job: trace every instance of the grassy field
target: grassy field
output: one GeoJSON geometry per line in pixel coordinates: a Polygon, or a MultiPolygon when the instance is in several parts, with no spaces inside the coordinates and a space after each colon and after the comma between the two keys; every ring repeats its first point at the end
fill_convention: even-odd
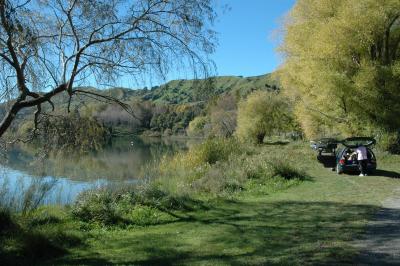
{"type": "MultiPolygon", "coordinates": [[[[394,188],[400,187],[400,179],[395,178],[400,171],[399,156],[378,154],[379,171],[374,175],[363,177],[352,175],[338,175],[318,163],[313,152],[303,145],[290,145],[282,146],[265,145],[257,148],[262,152],[282,152],[295,154],[297,149],[302,151],[303,158],[296,157],[305,170],[308,176],[304,181],[289,183],[281,189],[264,189],[262,184],[259,189],[253,187],[231,196],[217,197],[199,202],[195,201],[192,211],[174,211],[171,218],[156,225],[118,227],[88,226],[84,223],[73,220],[64,210],[46,208],[39,210],[35,214],[38,218],[28,220],[33,231],[37,233],[43,232],[49,236],[49,244],[56,241],[68,243],[62,250],[52,249],[40,259],[40,263],[68,265],[107,265],[112,264],[133,265],[181,265],[240,265],[281,264],[288,265],[311,264],[351,264],[358,252],[352,245],[352,241],[361,236],[367,221],[380,205],[382,200],[390,196],[394,188]]],[[[12,249],[3,249],[2,253],[9,262],[13,261],[12,249]]],[[[36,242],[44,244],[33,237],[33,246],[36,242]]]]}

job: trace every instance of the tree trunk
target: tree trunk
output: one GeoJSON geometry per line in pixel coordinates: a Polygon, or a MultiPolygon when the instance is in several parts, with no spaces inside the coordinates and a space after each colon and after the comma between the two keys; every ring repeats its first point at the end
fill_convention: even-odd
{"type": "Polygon", "coordinates": [[[51,103],[51,98],[55,95],[60,93],[66,90],[66,84],[62,84],[60,85],[50,92],[44,94],[44,95],[40,96],[36,94],[35,95],[36,98],[34,98],[30,100],[25,100],[25,95],[23,94],[20,95],[13,104],[11,108],[6,114],[0,124],[0,137],[4,136],[3,135],[11,125],[12,121],[13,121],[20,110],[25,108],[37,106],[38,106],[39,108],[42,103],[47,102],[51,103]]]}
{"type": "Polygon", "coordinates": [[[261,133],[257,134],[257,142],[258,144],[262,144],[264,140],[265,134],[266,133],[261,133]]]}

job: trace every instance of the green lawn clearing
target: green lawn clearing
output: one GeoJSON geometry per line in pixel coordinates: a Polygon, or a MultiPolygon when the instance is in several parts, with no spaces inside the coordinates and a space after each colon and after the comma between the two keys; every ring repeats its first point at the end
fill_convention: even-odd
{"type": "MultiPolygon", "coordinates": [[[[378,155],[379,170],[375,176],[360,177],[355,175],[338,175],[328,169],[324,169],[316,160],[308,160],[315,155],[310,151],[305,159],[305,166],[310,179],[287,189],[267,194],[243,192],[238,196],[231,199],[215,199],[207,203],[205,207],[191,212],[177,213],[175,220],[154,226],[106,229],[102,228],[91,229],[81,234],[84,239],[81,244],[69,248],[66,255],[47,263],[52,264],[75,265],[106,265],[110,264],[131,265],[238,265],[284,264],[289,265],[312,264],[351,264],[358,252],[352,245],[353,239],[360,237],[367,221],[380,205],[382,200],[390,196],[394,188],[400,187],[400,179],[394,178],[400,170],[399,156],[378,155]]],[[[267,144],[259,149],[272,149],[267,144]]]]}

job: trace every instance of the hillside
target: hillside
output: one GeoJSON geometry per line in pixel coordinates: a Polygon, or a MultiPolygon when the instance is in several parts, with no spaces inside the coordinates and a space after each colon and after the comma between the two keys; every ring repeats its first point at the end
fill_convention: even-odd
{"type": "Polygon", "coordinates": [[[174,80],[160,86],[155,86],[148,92],[143,94],[142,99],[162,103],[179,104],[200,101],[205,99],[209,96],[219,95],[228,92],[230,92],[242,97],[246,95],[251,91],[256,89],[273,88],[278,88],[278,82],[272,78],[271,74],[251,77],[231,76],[227,76],[213,77],[206,80],[174,80]]]}
{"type": "MultiPolygon", "coordinates": [[[[277,80],[273,79],[271,74],[262,75],[253,77],[231,76],[223,76],[213,77],[206,80],[173,80],[159,86],[155,86],[150,89],[145,88],[139,89],[124,88],[118,87],[102,90],[97,89],[93,87],[80,87],[80,88],[113,97],[123,102],[127,102],[133,99],[165,104],[181,104],[190,103],[207,100],[210,96],[217,96],[224,93],[229,92],[233,93],[238,96],[242,97],[254,90],[271,88],[276,89],[279,85],[277,80]]],[[[53,99],[53,102],[62,105],[68,103],[68,96],[65,94],[61,94],[53,99]]],[[[4,109],[4,105],[0,105],[0,114],[4,109]]],[[[94,100],[87,98],[85,102],[93,102],[94,100]]],[[[86,97],[80,97],[81,100],[86,97]]]]}
{"type": "MultiPolygon", "coordinates": [[[[186,129],[191,121],[196,117],[209,115],[209,107],[224,97],[232,97],[236,102],[244,97],[252,91],[261,89],[274,90],[278,89],[278,82],[272,78],[271,74],[252,77],[230,76],[213,77],[204,80],[174,80],[150,89],[132,89],[119,87],[102,90],[91,87],[80,87],[80,89],[112,97],[131,106],[136,117],[132,117],[118,105],[105,103],[103,99],[85,95],[76,95],[71,103],[70,110],[93,117],[116,133],[136,133],[146,131],[167,134],[186,134],[186,129]]],[[[65,114],[69,99],[68,94],[64,93],[53,98],[57,113],[65,114]]],[[[19,128],[18,124],[31,121],[35,108],[30,108],[21,113],[15,128],[19,128]]],[[[42,112],[50,112],[50,104],[44,104],[42,112]]],[[[5,108],[0,106],[0,117],[5,108]]]]}
{"type": "MultiPolygon", "coordinates": [[[[272,74],[267,74],[253,77],[231,76],[224,76],[212,77],[207,79],[191,80],[173,80],[159,86],[154,86],[148,90],[147,88],[137,89],[123,88],[119,87],[101,90],[91,87],[80,87],[83,89],[109,96],[124,102],[128,102],[132,100],[149,101],[159,104],[182,104],[193,103],[201,101],[205,101],[214,96],[218,96],[225,93],[231,93],[241,98],[246,96],[250,91],[261,89],[277,89],[279,85],[277,81],[273,79],[272,74]]],[[[68,101],[67,95],[64,95],[59,98],[59,101],[64,103],[68,101]]],[[[88,99],[89,103],[92,100],[88,99]]]]}

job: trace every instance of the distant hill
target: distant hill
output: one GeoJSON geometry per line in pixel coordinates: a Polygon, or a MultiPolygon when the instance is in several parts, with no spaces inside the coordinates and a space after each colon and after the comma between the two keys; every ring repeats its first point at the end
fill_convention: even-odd
{"type": "Polygon", "coordinates": [[[198,101],[207,100],[207,96],[214,95],[219,95],[228,92],[234,93],[242,96],[246,95],[253,90],[268,88],[276,89],[278,86],[278,82],[271,77],[271,74],[251,77],[233,76],[227,76],[213,77],[206,80],[174,80],[160,86],[154,86],[149,92],[144,92],[141,98],[145,100],[150,100],[161,103],[177,104],[194,102],[198,101]]]}
{"type": "MultiPolygon", "coordinates": [[[[133,99],[149,101],[162,104],[181,104],[190,103],[207,100],[210,96],[216,96],[228,92],[233,93],[242,97],[254,90],[263,89],[277,89],[279,85],[278,81],[272,78],[272,74],[267,74],[253,77],[231,76],[224,76],[212,77],[207,79],[191,80],[173,80],[159,86],[154,86],[151,88],[137,89],[121,88],[119,87],[101,90],[91,87],[81,87],[82,89],[89,90],[106,95],[111,96],[122,101],[128,101],[133,99]]],[[[63,101],[68,101],[68,97],[64,94],[63,101]]]]}
{"type": "MultiPolygon", "coordinates": [[[[184,132],[190,122],[194,117],[205,114],[211,99],[215,99],[225,94],[232,94],[237,100],[243,98],[254,90],[278,90],[279,86],[278,81],[273,78],[272,74],[266,74],[252,77],[232,76],[226,76],[212,77],[207,79],[189,80],[174,80],[161,85],[150,88],[136,89],[122,88],[118,87],[102,90],[97,89],[93,87],[81,87],[79,88],[99,94],[110,96],[120,101],[130,104],[140,119],[133,118],[120,108],[112,106],[97,100],[93,97],[82,95],[76,95],[71,103],[71,110],[77,110],[81,113],[91,114],[101,121],[109,127],[121,132],[140,132],[148,130],[156,132],[165,132],[166,129],[170,129],[173,134],[180,132],[184,132]]],[[[62,93],[52,99],[58,111],[65,112],[67,108],[69,97],[67,93],[62,93]]],[[[23,110],[19,116],[22,121],[31,121],[35,108],[23,110]]],[[[44,104],[43,109],[44,112],[50,111],[50,104],[44,104]]],[[[0,104],[0,119],[5,110],[0,104]]]]}
{"type": "MultiPolygon", "coordinates": [[[[104,95],[111,96],[116,99],[125,102],[129,102],[134,100],[141,101],[149,101],[157,104],[174,105],[203,102],[207,102],[212,97],[227,93],[232,93],[240,98],[244,97],[252,91],[262,89],[267,89],[274,90],[278,89],[279,85],[278,81],[273,78],[271,73],[263,75],[250,77],[234,76],[226,76],[212,77],[207,79],[193,80],[174,80],[158,86],[154,86],[149,89],[134,89],[117,87],[113,88],[100,90],[93,87],[79,87],[82,89],[89,90],[104,95]]],[[[54,98],[53,101],[61,110],[68,102],[68,95],[64,93],[54,98]]],[[[72,108],[79,105],[83,102],[88,103],[95,103],[94,99],[87,97],[81,96],[77,99],[75,98],[71,106],[72,108]]]]}

